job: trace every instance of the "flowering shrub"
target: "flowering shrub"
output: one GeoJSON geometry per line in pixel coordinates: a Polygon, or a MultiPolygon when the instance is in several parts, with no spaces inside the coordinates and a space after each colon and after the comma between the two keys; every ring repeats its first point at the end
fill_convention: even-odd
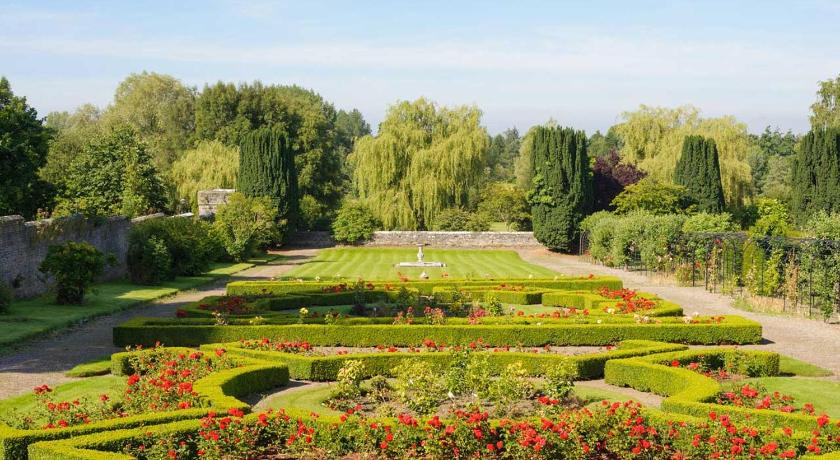
{"type": "Polygon", "coordinates": [[[607,287],[603,287],[598,291],[601,296],[613,299],[620,299],[614,307],[606,307],[604,311],[612,310],[616,313],[627,314],[653,309],[657,305],[655,301],[639,296],[636,291],[624,288],[616,290],[611,290],[607,287]]]}
{"type": "Polygon", "coordinates": [[[38,403],[33,409],[24,413],[13,412],[4,417],[3,422],[15,427],[23,429],[34,429],[39,428],[48,429],[59,428],[90,423],[94,421],[121,417],[126,415],[118,405],[112,404],[109,396],[104,394],[95,400],[87,398],[80,398],[69,401],[56,400],[52,396],[53,389],[46,385],[40,385],[33,390],[38,403]]]}
{"type": "Polygon", "coordinates": [[[768,392],[765,387],[759,384],[744,384],[735,391],[725,391],[718,395],[717,399],[717,403],[721,404],[760,409],[772,410],[790,413],[798,412],[813,416],[816,411],[812,403],[806,403],[797,408],[795,398],[789,395],[782,394],[778,391],[768,392]]]}
{"type": "Polygon", "coordinates": [[[247,300],[241,296],[227,296],[219,298],[212,303],[202,303],[198,305],[198,309],[230,315],[242,315],[254,312],[253,305],[248,304],[247,300]]]}
{"type": "Polygon", "coordinates": [[[259,340],[246,340],[240,341],[240,345],[244,348],[255,350],[268,351],[277,351],[287,353],[303,354],[312,352],[312,346],[306,341],[273,341],[267,338],[264,338],[259,340]]]}
{"type": "Polygon", "coordinates": [[[349,455],[353,458],[500,459],[641,459],[664,460],[705,459],[731,459],[735,460],[797,458],[806,453],[824,453],[840,449],[838,438],[840,427],[826,418],[819,421],[808,438],[792,436],[792,431],[737,425],[726,417],[710,413],[707,421],[694,423],[668,421],[650,416],[635,402],[609,403],[605,401],[598,407],[560,412],[556,415],[535,420],[502,420],[496,425],[491,424],[488,413],[477,410],[456,411],[449,420],[435,416],[423,419],[401,414],[393,423],[386,424],[365,417],[353,409],[348,409],[337,422],[322,423],[315,414],[307,418],[289,416],[285,411],[265,412],[244,420],[240,413],[205,418],[197,433],[181,437],[145,438],[126,446],[125,451],[141,459],[162,458],[276,458],[261,455],[271,454],[281,458],[342,458],[349,455]]]}

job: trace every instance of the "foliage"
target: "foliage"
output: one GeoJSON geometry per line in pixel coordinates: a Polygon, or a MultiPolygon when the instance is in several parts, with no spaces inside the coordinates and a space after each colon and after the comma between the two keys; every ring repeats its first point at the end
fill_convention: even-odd
{"type": "Polygon", "coordinates": [[[46,163],[51,132],[38,118],[36,110],[28,105],[24,97],[17,97],[13,94],[8,80],[4,77],[0,77],[0,215],[20,214],[29,219],[33,218],[39,208],[45,208],[51,198],[48,184],[39,179],[37,172],[46,163]]]}
{"type": "Polygon", "coordinates": [[[834,127],[840,127],[840,75],[833,79],[829,79],[819,82],[819,88],[817,92],[817,101],[811,105],[811,113],[810,120],[812,128],[817,129],[822,129],[834,127]]]}
{"type": "Polygon", "coordinates": [[[268,197],[276,211],[273,216],[282,223],[294,226],[298,215],[298,174],[295,166],[293,142],[284,130],[275,127],[257,129],[243,136],[240,148],[240,165],[237,186],[237,191],[248,197],[268,197]]]}
{"type": "MultiPolygon", "coordinates": [[[[239,146],[250,131],[261,128],[271,127],[285,132],[288,143],[294,154],[296,177],[299,191],[297,199],[310,195],[330,211],[338,207],[344,190],[345,172],[342,167],[343,153],[350,136],[365,132],[365,126],[348,127],[344,120],[341,126],[337,127],[338,120],[335,108],[315,92],[296,86],[266,85],[257,81],[250,84],[245,83],[237,85],[221,82],[205,86],[196,100],[195,121],[196,125],[195,134],[197,140],[217,140],[229,146],[239,146]]],[[[297,207],[296,201],[289,206],[297,207]]],[[[350,124],[362,122],[358,119],[350,124]]]]}
{"type": "Polygon", "coordinates": [[[13,292],[11,288],[7,286],[4,282],[0,282],[0,314],[7,314],[14,298],[13,292]]]}
{"type": "Polygon", "coordinates": [[[508,181],[514,179],[514,162],[519,152],[521,141],[518,130],[514,127],[506,130],[502,133],[495,136],[491,136],[486,154],[487,162],[486,168],[487,172],[486,179],[489,181],[508,181]]]}
{"type": "Polygon", "coordinates": [[[54,185],[59,193],[64,187],[66,173],[73,160],[91,139],[101,134],[105,129],[101,112],[97,107],[91,104],[84,104],[76,109],[72,114],[68,112],[52,112],[47,115],[45,122],[46,126],[52,130],[54,134],[50,142],[46,163],[39,172],[40,177],[54,185]]]}
{"type": "Polygon", "coordinates": [[[443,231],[489,231],[489,223],[485,215],[477,212],[473,213],[457,208],[451,208],[440,211],[436,216],[433,227],[434,230],[443,231]]]}
{"type": "Polygon", "coordinates": [[[572,360],[563,360],[551,366],[547,367],[545,375],[545,384],[543,388],[547,396],[557,399],[562,399],[567,397],[572,391],[574,387],[574,381],[578,373],[575,365],[572,360]]]}
{"type": "Polygon", "coordinates": [[[532,140],[538,128],[542,127],[549,128],[555,128],[559,126],[557,122],[553,119],[549,119],[545,124],[531,127],[521,139],[520,143],[519,154],[516,158],[514,164],[514,168],[515,182],[518,188],[525,191],[530,191],[533,187],[533,179],[535,175],[533,157],[533,144],[532,140]]]}
{"type": "Polygon", "coordinates": [[[750,135],[756,147],[751,149],[748,159],[752,175],[755,192],[758,196],[778,199],[784,202],[789,201],[792,180],[791,175],[792,161],[798,140],[797,136],[790,131],[783,133],[777,128],[772,131],[768,125],[761,135],[750,135]]]}
{"type": "Polygon", "coordinates": [[[358,139],[350,159],[353,165],[353,186],[361,202],[365,204],[382,223],[385,229],[428,229],[440,211],[447,208],[464,206],[468,204],[483,176],[485,163],[484,157],[488,141],[486,130],[479,125],[481,113],[476,107],[444,108],[422,98],[412,102],[402,101],[390,107],[375,136],[366,136],[358,139]]]}
{"type": "Polygon", "coordinates": [[[399,400],[416,413],[423,414],[431,414],[445,397],[445,387],[437,372],[428,362],[419,360],[405,360],[401,365],[393,370],[396,380],[394,387],[399,400]]]}
{"type": "Polygon", "coordinates": [[[50,245],[46,256],[40,265],[39,270],[54,277],[56,284],[56,303],[61,304],[81,304],[86,291],[96,278],[104,272],[106,257],[90,243],[69,241],[60,245],[50,245]]]}
{"type": "Polygon", "coordinates": [[[682,230],[685,233],[714,233],[731,232],[737,230],[735,223],[733,222],[730,214],[725,213],[714,214],[703,212],[688,216],[685,220],[682,230]]]}
{"type": "Polygon", "coordinates": [[[750,228],[749,233],[755,237],[775,237],[784,236],[790,232],[789,219],[787,210],[783,204],[776,200],[772,199],[758,199],[757,204],[758,218],[754,225],[750,228]]]}
{"type": "Polygon", "coordinates": [[[825,130],[820,129],[809,132],[802,139],[799,150],[794,159],[793,174],[792,208],[796,213],[796,217],[802,222],[809,216],[821,210],[829,213],[840,211],[840,127],[836,127],[825,130]]]}
{"type": "Polygon", "coordinates": [[[132,282],[143,284],[159,284],[164,281],[173,279],[177,276],[195,276],[208,271],[211,262],[220,258],[224,251],[211,229],[210,224],[200,220],[174,217],[148,219],[132,226],[128,241],[127,263],[129,275],[132,282]]]}
{"type": "Polygon", "coordinates": [[[817,238],[829,239],[833,240],[840,241],[840,212],[837,212],[830,214],[824,211],[819,211],[809,220],[805,227],[811,235],[817,238]]]}
{"type": "Polygon", "coordinates": [[[535,390],[532,382],[528,379],[529,373],[524,367],[522,361],[517,361],[504,367],[498,378],[491,383],[489,391],[490,396],[493,400],[498,402],[501,407],[508,408],[513,404],[521,400],[530,398],[533,394],[535,390]]]}
{"type": "Polygon", "coordinates": [[[359,360],[347,360],[344,364],[338,371],[335,388],[333,391],[333,397],[343,399],[352,399],[361,395],[361,389],[360,384],[365,374],[365,367],[363,362],[359,360]]]}
{"type": "Polygon", "coordinates": [[[588,142],[589,144],[588,152],[592,158],[596,158],[603,156],[609,155],[621,149],[621,141],[613,126],[607,131],[606,135],[602,134],[598,131],[591,135],[588,142]]]}
{"type": "Polygon", "coordinates": [[[156,169],[160,171],[169,171],[173,163],[187,147],[194,130],[194,114],[195,92],[193,88],[186,87],[177,79],[168,75],[145,71],[141,73],[134,73],[125,78],[118,86],[115,92],[114,101],[102,115],[106,124],[124,124],[132,127],[142,141],[148,145],[148,149],[156,169]]]}
{"type": "Polygon", "coordinates": [[[190,204],[190,208],[196,213],[198,208],[197,191],[221,188],[228,189],[235,187],[239,169],[239,147],[229,147],[217,141],[200,141],[194,149],[187,150],[172,166],[171,175],[181,199],[186,199],[190,204]]]}
{"type": "Polygon", "coordinates": [[[685,138],[683,142],[682,154],[677,162],[675,170],[675,183],[686,187],[688,194],[696,201],[699,210],[712,213],[722,212],[724,205],[724,199],[720,176],[720,168],[717,148],[714,140],[700,136],[692,135],[685,138]]]}
{"type": "Polygon", "coordinates": [[[614,149],[606,153],[595,157],[595,162],[593,166],[594,201],[593,209],[597,211],[612,209],[611,202],[628,186],[637,183],[647,175],[632,164],[622,164],[618,152],[614,149]]]}
{"type": "Polygon", "coordinates": [[[552,250],[568,250],[574,245],[579,223],[592,206],[592,180],[586,148],[587,139],[584,133],[570,128],[551,128],[537,127],[531,139],[534,176],[534,188],[529,195],[532,205],[532,218],[535,238],[552,250]]]}
{"type": "Polygon", "coordinates": [[[230,257],[237,261],[246,260],[259,246],[266,245],[278,239],[277,218],[277,210],[270,197],[247,197],[241,193],[237,192],[230,195],[226,203],[218,207],[213,225],[214,232],[230,257]]]}
{"type": "Polygon", "coordinates": [[[646,177],[638,182],[627,186],[611,203],[618,214],[626,214],[636,211],[644,211],[656,214],[690,213],[694,210],[695,204],[685,187],[669,183],[661,183],[651,177],[646,177]]]}
{"type": "Polygon", "coordinates": [[[378,224],[372,212],[364,205],[356,201],[347,200],[341,206],[332,225],[333,238],[339,242],[353,244],[370,239],[373,235],[373,232],[378,228],[378,224]]]}
{"type": "Polygon", "coordinates": [[[680,156],[684,137],[691,135],[700,135],[714,140],[718,149],[722,184],[727,207],[737,208],[744,205],[752,190],[750,167],[746,160],[753,146],[745,125],[731,116],[716,118],[702,118],[698,109],[691,106],[684,106],[675,108],[653,107],[643,105],[636,111],[623,113],[624,121],[613,127],[623,143],[620,153],[623,161],[634,164],[658,181],[669,181],[673,177],[677,162],[680,156]]]}
{"type": "Polygon", "coordinates": [[[492,182],[483,189],[478,207],[478,212],[488,216],[494,221],[503,222],[508,230],[527,230],[530,226],[530,211],[525,193],[513,184],[501,182],[492,182]]]}
{"type": "Polygon", "coordinates": [[[58,201],[55,212],[59,215],[66,215],[79,212],[89,215],[112,215],[119,214],[131,217],[163,210],[166,204],[166,196],[164,186],[153,165],[145,145],[131,127],[119,126],[89,140],[82,150],[70,163],[65,178],[65,187],[58,201]]]}

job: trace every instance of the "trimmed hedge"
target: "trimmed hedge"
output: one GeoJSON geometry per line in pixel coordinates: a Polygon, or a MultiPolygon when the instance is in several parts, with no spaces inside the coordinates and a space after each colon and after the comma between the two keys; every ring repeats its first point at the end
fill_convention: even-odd
{"type": "Polygon", "coordinates": [[[746,350],[716,349],[682,351],[673,353],[607,361],[605,368],[605,379],[607,383],[622,386],[628,386],[640,391],[651,392],[668,397],[661,404],[662,410],[701,417],[707,417],[710,412],[727,415],[737,420],[746,420],[763,425],[780,427],[787,426],[796,430],[807,431],[816,426],[816,417],[807,415],[786,413],[778,411],[756,409],[718,404],[714,402],[722,386],[713,379],[681,367],[671,367],[669,363],[674,360],[685,363],[702,358],[718,358],[722,363],[737,362],[740,367],[739,371],[751,376],[778,375],[779,356],[775,353],[746,350]]]}
{"type": "MultiPolygon", "coordinates": [[[[31,430],[22,430],[0,424],[0,460],[27,459],[27,446],[42,441],[64,439],[93,433],[168,423],[180,420],[191,420],[205,416],[209,410],[224,411],[234,407],[246,411],[251,407],[237,398],[276,387],[287,385],[289,380],[289,368],[281,363],[272,363],[244,357],[237,357],[240,367],[219,371],[196,381],[193,387],[207,407],[163,412],[157,412],[107,420],[59,429],[31,430]]],[[[122,375],[129,373],[128,358],[131,353],[143,353],[148,351],[117,353],[112,359],[112,368],[115,374],[122,375]]],[[[110,457],[74,457],[55,456],[31,458],[112,458],[110,457]]]]}
{"type": "MultiPolygon", "coordinates": [[[[621,289],[623,285],[621,279],[616,277],[601,276],[592,278],[584,277],[566,277],[554,279],[498,279],[476,280],[423,280],[402,282],[370,281],[377,289],[397,290],[401,287],[416,288],[423,295],[431,295],[435,287],[464,289],[497,286],[501,284],[523,286],[531,288],[540,288],[593,291],[602,287],[607,287],[611,289],[621,289]]],[[[343,283],[336,281],[236,281],[227,284],[227,294],[245,296],[273,296],[290,293],[320,292],[343,283]]]]}
{"type": "MultiPolygon", "coordinates": [[[[200,347],[204,350],[211,350],[221,347],[234,355],[274,362],[280,362],[288,366],[291,378],[299,380],[324,381],[333,381],[337,379],[338,370],[349,360],[362,360],[365,365],[365,378],[377,375],[390,375],[392,370],[405,360],[414,359],[426,361],[440,369],[445,369],[452,356],[445,352],[423,352],[419,353],[403,352],[388,353],[384,352],[321,356],[306,356],[299,354],[249,349],[237,343],[211,344],[200,347]]],[[[597,379],[603,376],[604,365],[608,360],[653,354],[686,349],[685,345],[639,340],[622,342],[618,348],[610,351],[571,356],[561,354],[517,352],[487,352],[492,372],[497,374],[508,365],[520,361],[531,376],[542,375],[546,367],[560,361],[571,360],[577,364],[577,380],[597,379]]]]}
{"type": "Polygon", "coordinates": [[[756,343],[761,340],[762,329],[759,323],[735,316],[728,316],[720,323],[688,324],[674,322],[659,324],[616,323],[590,324],[560,324],[547,322],[541,325],[493,324],[469,325],[412,325],[408,326],[386,325],[320,325],[300,324],[278,325],[186,325],[173,322],[161,324],[160,320],[136,318],[114,328],[113,337],[115,346],[138,345],[151,346],[158,342],[171,346],[195,346],[211,343],[234,342],[247,339],[261,339],[306,341],[317,346],[351,346],[364,347],[380,345],[411,346],[420,344],[426,339],[449,344],[460,344],[481,339],[490,346],[521,345],[530,347],[548,345],[564,346],[571,345],[607,345],[630,339],[635,339],[694,344],[737,344],[756,343]]]}

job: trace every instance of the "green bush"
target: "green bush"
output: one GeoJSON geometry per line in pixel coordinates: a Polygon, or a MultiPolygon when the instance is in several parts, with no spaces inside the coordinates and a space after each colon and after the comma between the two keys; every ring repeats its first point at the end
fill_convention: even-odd
{"type": "Polygon", "coordinates": [[[127,259],[128,273],[132,282],[143,284],[158,284],[165,280],[172,279],[177,276],[194,276],[209,271],[211,262],[223,256],[223,249],[213,233],[209,224],[203,221],[184,218],[156,218],[143,221],[134,225],[129,233],[127,259]]]}
{"type": "Polygon", "coordinates": [[[368,208],[362,204],[357,202],[348,200],[343,203],[337,214],[332,226],[333,237],[337,242],[353,244],[368,240],[373,236],[374,231],[378,228],[378,224],[375,218],[368,208]]]}
{"type": "Polygon", "coordinates": [[[450,208],[442,211],[436,216],[433,229],[440,231],[488,231],[490,225],[489,218],[484,213],[474,213],[458,208],[450,208]]]}
{"type": "Polygon", "coordinates": [[[13,291],[2,282],[0,282],[0,314],[4,314],[7,313],[11,305],[13,298],[13,291]]]}
{"type": "Polygon", "coordinates": [[[218,207],[213,225],[213,229],[229,256],[236,261],[242,261],[251,256],[259,247],[279,240],[278,226],[275,222],[277,215],[277,210],[270,197],[247,197],[240,193],[233,193],[228,198],[227,203],[218,207]]]}
{"type": "Polygon", "coordinates": [[[56,282],[56,303],[61,304],[82,304],[85,292],[93,281],[103,273],[106,261],[106,257],[92,245],[86,242],[76,242],[70,241],[60,245],[49,245],[47,255],[40,265],[39,270],[54,277],[56,282]]]}

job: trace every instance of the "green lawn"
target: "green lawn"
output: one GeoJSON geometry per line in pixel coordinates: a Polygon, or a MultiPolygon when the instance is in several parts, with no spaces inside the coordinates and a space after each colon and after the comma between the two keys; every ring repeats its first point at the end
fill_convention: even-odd
{"type": "Polygon", "coordinates": [[[805,403],[813,403],[817,414],[825,413],[834,418],[840,417],[840,382],[813,378],[789,377],[764,377],[735,382],[735,387],[739,387],[746,383],[758,383],[764,386],[769,393],[775,391],[795,397],[796,406],[800,407],[805,403]]]}
{"type": "Polygon", "coordinates": [[[824,377],[834,375],[831,371],[797,359],[784,355],[780,355],[780,359],[779,370],[781,375],[792,375],[806,377],[824,377]]]}
{"type": "Polygon", "coordinates": [[[158,286],[138,286],[123,280],[119,280],[96,284],[91,292],[87,294],[82,305],[58,305],[54,303],[54,294],[49,294],[35,298],[13,302],[8,314],[0,315],[0,353],[9,350],[10,346],[47,332],[69,326],[77,322],[98,316],[109,314],[138,304],[174,294],[180,291],[198,287],[220,277],[224,277],[253,266],[253,263],[220,263],[213,265],[212,270],[204,275],[189,277],[181,277],[158,286]]]}
{"type": "Polygon", "coordinates": [[[416,280],[424,270],[433,279],[441,279],[445,273],[451,278],[527,278],[531,276],[536,278],[555,277],[557,273],[545,268],[528,263],[522,260],[516,252],[509,250],[424,249],[425,261],[440,261],[448,266],[441,268],[395,268],[396,263],[407,261],[416,261],[417,248],[335,248],[321,251],[317,257],[286,274],[283,279],[293,279],[300,278],[309,280],[319,277],[326,280],[338,278],[376,280],[399,280],[399,273],[416,280]]]}

